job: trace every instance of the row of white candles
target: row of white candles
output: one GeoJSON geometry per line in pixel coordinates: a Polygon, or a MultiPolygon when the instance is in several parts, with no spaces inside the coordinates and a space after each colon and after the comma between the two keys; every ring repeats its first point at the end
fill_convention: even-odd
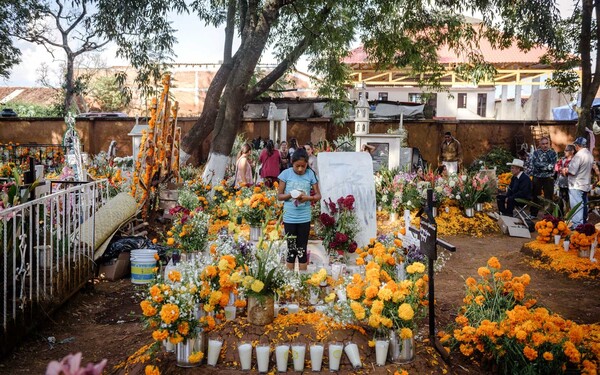
{"type": "MultiPolygon", "coordinates": [[[[275,346],[275,355],[277,372],[287,372],[288,368],[290,350],[291,349],[294,371],[303,371],[305,366],[306,344],[302,343],[294,343],[292,344],[282,343],[275,346]]],[[[329,367],[329,371],[339,371],[342,353],[346,353],[347,356],[354,368],[358,368],[362,367],[358,345],[352,342],[344,344],[340,342],[330,342],[328,345],[329,367]]],[[[263,373],[269,372],[269,361],[271,348],[269,344],[258,344],[255,348],[256,359],[258,372],[263,373]]],[[[312,371],[321,371],[322,362],[325,349],[324,343],[314,343],[309,346],[312,371]]],[[[241,369],[244,370],[251,370],[252,360],[252,344],[248,342],[241,342],[238,346],[238,351],[241,369]]],[[[207,364],[211,366],[216,366],[221,350],[223,342],[220,338],[212,338],[208,341],[207,364]]],[[[376,344],[377,356],[377,365],[384,365],[387,355],[389,341],[383,341],[382,346],[377,340],[376,344]]]]}

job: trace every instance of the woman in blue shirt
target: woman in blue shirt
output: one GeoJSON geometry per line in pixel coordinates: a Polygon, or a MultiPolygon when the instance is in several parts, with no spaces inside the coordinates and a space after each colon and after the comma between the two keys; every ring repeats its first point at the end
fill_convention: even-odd
{"type": "Polygon", "coordinates": [[[285,233],[289,236],[288,243],[287,266],[290,270],[294,268],[296,257],[298,260],[300,270],[306,270],[307,266],[307,246],[310,229],[311,211],[311,202],[316,202],[320,201],[321,197],[317,178],[313,170],[308,167],[309,156],[304,148],[298,148],[291,157],[291,161],[292,167],[285,170],[279,174],[278,200],[284,201],[283,210],[283,220],[285,233]],[[310,196],[311,187],[314,193],[310,196]]]}

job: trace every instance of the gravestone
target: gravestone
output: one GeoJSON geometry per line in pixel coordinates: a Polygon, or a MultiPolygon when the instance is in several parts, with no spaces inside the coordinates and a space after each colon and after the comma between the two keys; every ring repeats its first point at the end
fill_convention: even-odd
{"type": "Polygon", "coordinates": [[[353,195],[355,199],[355,211],[357,215],[360,229],[356,239],[358,246],[362,247],[368,244],[370,239],[376,237],[377,226],[376,215],[376,201],[372,159],[368,152],[319,152],[317,159],[320,179],[319,184],[323,201],[331,199],[335,203],[338,198],[353,195]]]}

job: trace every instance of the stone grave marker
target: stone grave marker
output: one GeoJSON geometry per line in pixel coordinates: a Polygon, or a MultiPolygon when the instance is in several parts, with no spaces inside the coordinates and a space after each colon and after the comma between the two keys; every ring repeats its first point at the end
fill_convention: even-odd
{"type": "Polygon", "coordinates": [[[373,163],[369,153],[363,152],[319,152],[317,159],[320,179],[319,184],[323,202],[330,199],[335,202],[338,198],[353,195],[355,199],[355,211],[357,215],[360,229],[356,239],[358,246],[362,247],[368,244],[370,239],[376,237],[377,227],[375,186],[373,172],[373,163]]]}

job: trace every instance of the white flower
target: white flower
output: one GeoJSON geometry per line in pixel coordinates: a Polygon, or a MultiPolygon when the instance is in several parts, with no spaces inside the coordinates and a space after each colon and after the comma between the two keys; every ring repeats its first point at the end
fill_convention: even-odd
{"type": "Polygon", "coordinates": [[[456,200],[460,200],[461,198],[460,194],[457,194],[455,197],[456,200]]]}
{"type": "Polygon", "coordinates": [[[450,180],[449,182],[449,186],[453,188],[454,186],[455,188],[456,182],[454,180],[450,180]]]}

